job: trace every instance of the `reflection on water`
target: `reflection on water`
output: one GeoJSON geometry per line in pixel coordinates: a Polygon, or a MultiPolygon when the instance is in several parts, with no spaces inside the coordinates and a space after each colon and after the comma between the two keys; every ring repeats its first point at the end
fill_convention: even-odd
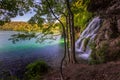
{"type": "Polygon", "coordinates": [[[44,60],[48,62],[49,64],[54,66],[55,64],[60,62],[64,48],[63,50],[63,43],[62,45],[63,41],[61,40],[57,40],[53,42],[48,43],[50,42],[37,43],[35,41],[37,40],[35,39],[20,41],[15,44],[14,45],[11,41],[7,40],[11,37],[10,36],[16,33],[17,33],[19,32],[7,31],[0,31],[0,62],[4,65],[9,65],[15,62],[16,65],[16,60],[21,60],[23,64],[24,63],[25,63],[40,59],[40,60],[44,60]]]}

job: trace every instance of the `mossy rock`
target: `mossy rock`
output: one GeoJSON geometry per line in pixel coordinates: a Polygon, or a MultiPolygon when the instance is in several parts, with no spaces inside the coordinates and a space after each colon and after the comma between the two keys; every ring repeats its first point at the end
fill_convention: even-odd
{"type": "Polygon", "coordinates": [[[106,44],[102,44],[102,46],[98,49],[96,49],[96,45],[95,44],[91,45],[92,52],[90,56],[90,64],[96,64],[105,63],[107,59],[108,45],[109,44],[104,43],[106,44]]]}
{"type": "Polygon", "coordinates": [[[90,39],[91,38],[86,38],[84,39],[84,43],[83,47],[84,51],[85,51],[90,39]]]}

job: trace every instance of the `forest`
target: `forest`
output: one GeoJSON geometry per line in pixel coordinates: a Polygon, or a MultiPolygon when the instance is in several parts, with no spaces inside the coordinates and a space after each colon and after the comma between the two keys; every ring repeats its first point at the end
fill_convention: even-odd
{"type": "Polygon", "coordinates": [[[11,23],[7,23],[0,27],[0,30],[2,30],[6,31],[4,30],[9,31],[9,30],[12,31],[24,31],[28,32],[33,31],[39,31],[40,29],[37,25],[33,25],[33,26],[27,23],[23,22],[9,22],[11,23]]]}
{"type": "MultiPolygon", "coordinates": [[[[40,27],[36,24],[30,24],[26,22],[11,22],[7,23],[3,24],[5,25],[1,25],[0,30],[5,31],[16,31],[29,32],[42,32],[44,30],[48,29],[49,25],[50,24],[46,23],[42,25],[44,27],[40,27]]],[[[60,32],[60,28],[57,23],[55,23],[51,26],[53,26],[50,30],[51,32],[55,34],[56,32],[56,34],[60,34],[61,30],[60,32]],[[54,32],[53,30],[54,28],[54,32]]]]}
{"type": "MultiPolygon", "coordinates": [[[[18,73],[16,70],[16,73],[12,72],[12,69],[0,73],[0,80],[120,80],[120,67],[119,69],[120,63],[120,12],[119,14],[120,8],[120,1],[118,0],[102,0],[98,1],[94,0],[27,0],[29,1],[23,0],[19,1],[15,0],[1,0],[0,3],[0,32],[3,31],[29,32],[29,36],[27,33],[23,34],[17,34],[12,36],[13,38],[11,39],[21,40],[25,40],[30,38],[44,39],[44,37],[45,36],[52,35],[52,37],[55,35],[61,35],[61,38],[64,42],[62,47],[64,51],[60,52],[62,56],[60,54],[59,58],[54,59],[53,61],[59,61],[58,65],[60,66],[56,67],[52,67],[49,63],[50,62],[40,60],[27,63],[23,66],[22,67],[18,73]],[[28,22],[12,22],[11,19],[17,16],[21,16],[25,15],[25,14],[30,11],[34,11],[35,13],[28,22]],[[40,34],[38,35],[40,36],[35,36],[37,33],[42,33],[43,37],[38,38],[42,35],[40,34]],[[21,38],[22,39],[17,39],[17,38],[21,38]]],[[[53,54],[51,58],[54,56],[53,54]]]]}

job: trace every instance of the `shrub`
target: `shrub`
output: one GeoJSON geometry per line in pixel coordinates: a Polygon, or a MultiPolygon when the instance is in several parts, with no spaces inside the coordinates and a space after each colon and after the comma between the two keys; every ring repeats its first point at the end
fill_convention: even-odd
{"type": "Polygon", "coordinates": [[[26,78],[30,80],[40,80],[41,76],[46,73],[48,72],[49,66],[43,61],[37,61],[33,63],[32,63],[28,65],[27,64],[25,75],[26,78]]]}

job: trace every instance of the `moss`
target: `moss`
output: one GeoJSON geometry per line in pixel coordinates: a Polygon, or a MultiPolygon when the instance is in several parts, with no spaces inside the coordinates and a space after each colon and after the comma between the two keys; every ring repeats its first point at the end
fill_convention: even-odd
{"type": "Polygon", "coordinates": [[[87,25],[90,19],[92,18],[93,14],[94,13],[88,12],[87,8],[90,1],[91,0],[78,0],[75,2],[76,3],[72,5],[76,7],[71,7],[74,9],[71,9],[75,11],[73,11],[74,13],[74,23],[76,27],[77,25],[80,29],[80,32],[83,32],[87,25]]]}
{"type": "Polygon", "coordinates": [[[84,41],[84,46],[83,44],[84,51],[85,51],[90,39],[91,38],[85,38],[84,41]]]}
{"type": "Polygon", "coordinates": [[[108,44],[105,43],[102,45],[103,46],[98,49],[96,49],[96,47],[95,43],[91,43],[94,45],[91,45],[92,52],[90,56],[90,64],[98,64],[106,62],[106,56],[107,54],[106,55],[108,48],[108,44]]]}
{"type": "Polygon", "coordinates": [[[94,50],[96,46],[95,42],[91,42],[89,45],[92,50],[94,50]]]}

